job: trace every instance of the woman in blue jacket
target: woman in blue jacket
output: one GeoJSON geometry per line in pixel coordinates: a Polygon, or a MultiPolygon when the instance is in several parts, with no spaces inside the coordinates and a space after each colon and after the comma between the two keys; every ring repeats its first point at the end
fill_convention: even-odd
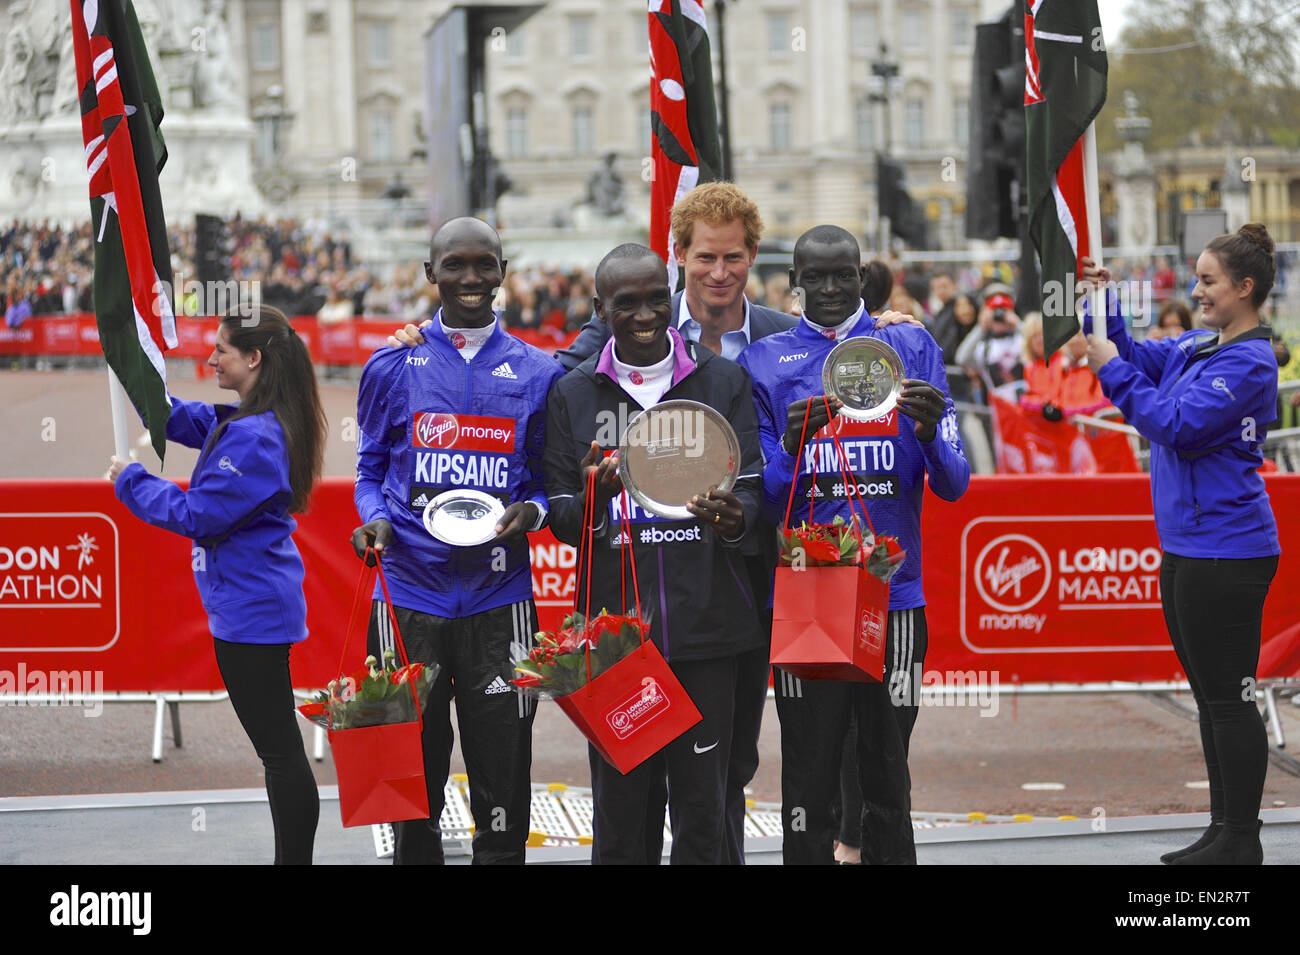
{"type": "Polygon", "coordinates": [[[296,722],[289,670],[289,647],[307,637],[302,561],[290,535],[297,525],[290,514],[303,511],[322,467],[326,423],[308,350],[280,311],[264,306],[248,317],[223,317],[209,363],[220,387],[237,392],[238,405],[209,405],[172,399],[167,438],[201,450],[187,492],[168,480],[150,475],[141,465],[113,458],[109,476],[122,503],[142,520],[194,540],[194,577],[214,636],[215,657],[235,711],[263,763],[274,826],[276,864],[310,864],[319,809],[317,789],[296,722]]]}
{"type": "MultiPolygon", "coordinates": [[[[1262,223],[1247,223],[1235,234],[1213,238],[1197,260],[1194,296],[1201,308],[1200,327],[1172,338],[1134,343],[1112,301],[1108,306],[1108,341],[1090,338],[1089,361],[1107,396],[1151,443],[1151,479],[1155,521],[1162,546],[1161,595],[1168,631],[1198,705],[1201,735],[1210,785],[1211,825],[1196,843],[1161,857],[1168,864],[1261,864],[1259,811],[1267,765],[1267,736],[1254,696],[1263,606],[1280,554],[1276,525],[1259,468],[1267,426],[1276,419],[1277,368],[1268,327],[1260,324],[1259,311],[1275,281],[1274,245],[1262,223]]],[[[1109,273],[1085,260],[1084,280],[1109,282],[1109,273]]]]}

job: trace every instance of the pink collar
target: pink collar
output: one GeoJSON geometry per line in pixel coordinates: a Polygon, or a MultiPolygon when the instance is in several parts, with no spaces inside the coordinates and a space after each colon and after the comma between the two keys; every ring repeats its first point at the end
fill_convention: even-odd
{"type": "MultiPolygon", "coordinates": [[[[669,327],[667,331],[674,356],[674,368],[669,390],[695,370],[696,364],[688,354],[684,340],[676,328],[669,327]]],[[[612,334],[602,351],[596,368],[597,374],[604,374],[618,385],[618,379],[613,360],[614,341],[612,334]]]]}

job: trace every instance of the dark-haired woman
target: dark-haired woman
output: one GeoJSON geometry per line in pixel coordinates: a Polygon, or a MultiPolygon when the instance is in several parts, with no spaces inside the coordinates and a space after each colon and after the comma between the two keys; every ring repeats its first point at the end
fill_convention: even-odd
{"type": "Polygon", "coordinates": [[[249,317],[228,316],[221,321],[214,350],[208,361],[221,388],[237,392],[238,405],[209,405],[172,398],[167,438],[201,451],[187,492],[169,481],[151,475],[140,465],[113,458],[109,474],[121,502],[143,521],[193,539],[195,547],[194,574],[213,635],[216,659],[234,709],[263,763],[275,834],[276,864],[310,864],[319,809],[316,785],[296,721],[289,672],[289,648],[307,637],[303,563],[290,536],[296,525],[290,514],[303,511],[322,467],[325,421],[312,365],[306,347],[280,311],[264,306],[249,317]]]}
{"type": "MultiPolygon", "coordinates": [[[[1249,223],[1236,234],[1214,238],[1198,258],[1193,296],[1200,306],[1202,329],[1155,341],[1133,342],[1112,300],[1108,304],[1108,341],[1090,338],[1089,361],[1109,398],[1151,443],[1151,481],[1156,525],[1162,547],[1161,596],[1167,628],[1198,705],[1201,736],[1210,785],[1211,825],[1193,845],[1161,857],[1169,864],[1260,864],[1263,857],[1258,816],[1267,766],[1267,736],[1254,696],[1263,607],[1280,555],[1276,524],[1258,468],[1263,461],[1259,446],[1276,414],[1277,370],[1268,327],[1260,324],[1259,313],[1276,276],[1272,241],[1262,224],[1249,223]]],[[[1109,282],[1109,274],[1085,260],[1084,280],[1109,282]]]]}
{"type": "Polygon", "coordinates": [[[1187,305],[1180,299],[1172,299],[1165,302],[1159,310],[1156,325],[1148,332],[1148,338],[1154,340],[1162,338],[1176,338],[1193,327],[1191,313],[1187,305]]]}

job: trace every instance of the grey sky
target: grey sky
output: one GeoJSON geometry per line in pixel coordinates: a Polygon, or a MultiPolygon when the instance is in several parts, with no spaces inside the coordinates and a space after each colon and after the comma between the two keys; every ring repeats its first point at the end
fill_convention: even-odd
{"type": "Polygon", "coordinates": [[[1098,0],[1098,8],[1105,40],[1109,46],[1117,43],[1119,35],[1126,23],[1128,12],[1132,5],[1132,0],[1098,0]]]}

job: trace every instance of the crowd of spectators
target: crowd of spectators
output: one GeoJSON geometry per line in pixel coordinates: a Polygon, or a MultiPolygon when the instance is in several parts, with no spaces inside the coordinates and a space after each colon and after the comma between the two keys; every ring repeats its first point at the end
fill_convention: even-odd
{"type": "Polygon", "coordinates": [[[15,222],[0,226],[0,289],[3,293],[3,308],[8,326],[15,327],[34,315],[54,314],[91,309],[93,270],[93,238],[89,221],[70,231],[48,222],[41,223],[15,222]]]}
{"type": "MultiPolygon", "coordinates": [[[[437,306],[437,289],[426,281],[420,261],[378,270],[358,261],[347,238],[334,235],[323,221],[235,219],[226,222],[221,257],[232,281],[258,283],[261,300],[293,315],[316,315],[323,322],[345,321],[363,315],[415,320],[429,316],[437,306]]],[[[954,398],[977,401],[985,389],[1024,379],[1024,318],[1011,296],[1017,270],[1008,261],[951,265],[922,263],[906,266],[894,257],[879,261],[893,279],[880,304],[914,316],[933,333],[949,366],[966,366],[972,380],[953,377],[954,398]]],[[[69,229],[48,221],[0,225],[0,292],[7,321],[12,327],[32,316],[92,310],[94,239],[89,221],[69,229]]],[[[591,316],[594,282],[589,270],[533,267],[508,273],[498,303],[507,327],[545,331],[559,338],[579,328],[591,316]]],[[[1110,263],[1119,283],[1129,283],[1152,314],[1131,316],[1136,337],[1171,335],[1191,327],[1192,311],[1178,294],[1176,272],[1167,258],[1110,263]]],[[[172,271],[179,290],[178,314],[199,314],[204,304],[199,298],[195,228],[169,229],[172,271]]],[[[751,301],[793,314],[799,310],[784,269],[752,270],[748,292],[751,301]]]]}
{"type": "MultiPolygon", "coordinates": [[[[403,263],[382,272],[356,260],[348,240],[334,235],[322,223],[236,218],[226,223],[221,257],[228,268],[228,279],[240,283],[257,282],[261,300],[293,315],[315,315],[326,323],[367,316],[412,320],[428,317],[438,305],[437,289],[426,281],[422,262],[403,263]]],[[[34,316],[92,310],[94,243],[89,222],[72,229],[49,222],[14,222],[0,227],[0,292],[4,311],[11,328],[34,316]]],[[[533,267],[508,275],[500,301],[505,322],[509,327],[544,329],[559,337],[582,326],[591,315],[594,284],[589,270],[533,267]]],[[[168,229],[177,313],[194,316],[203,310],[194,226],[168,229]]]]}

